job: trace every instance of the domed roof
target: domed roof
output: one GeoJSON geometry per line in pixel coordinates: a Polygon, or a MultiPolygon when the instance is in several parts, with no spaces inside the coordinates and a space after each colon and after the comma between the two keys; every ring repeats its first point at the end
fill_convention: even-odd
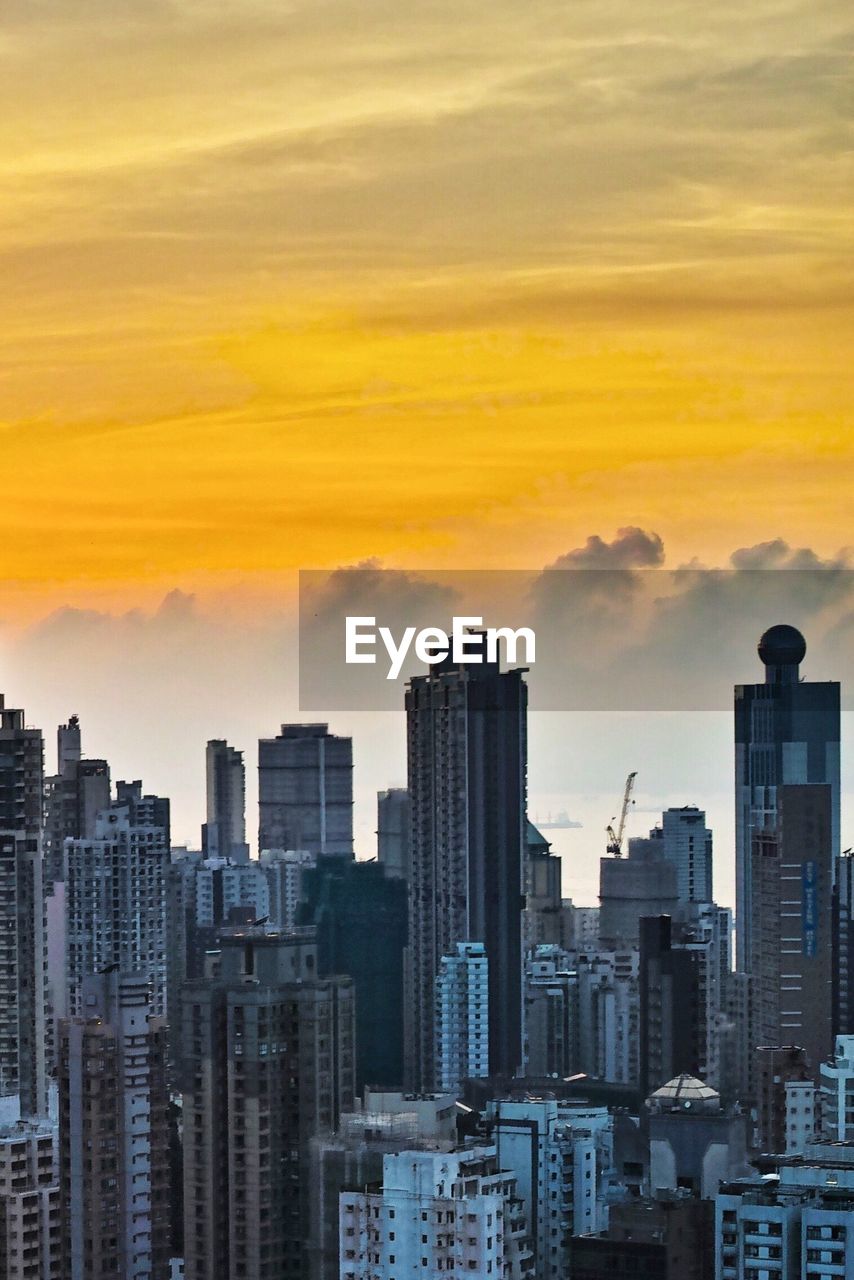
{"type": "Polygon", "coordinates": [[[759,657],[766,666],[798,666],[804,657],[806,652],[806,641],[798,629],[788,624],[777,624],[765,631],[757,646],[759,657]]]}
{"type": "Polygon", "coordinates": [[[701,1080],[691,1075],[683,1073],[671,1080],[650,1095],[649,1102],[659,1108],[665,1109],[706,1110],[719,1106],[720,1096],[718,1092],[701,1080]]]}

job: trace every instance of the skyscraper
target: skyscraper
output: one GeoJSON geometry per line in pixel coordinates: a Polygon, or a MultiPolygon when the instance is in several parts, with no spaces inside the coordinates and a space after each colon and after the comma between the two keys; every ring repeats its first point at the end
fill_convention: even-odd
{"type": "Polygon", "coordinates": [[[607,856],[600,859],[599,924],[599,939],[602,948],[638,947],[640,922],[645,917],[674,914],[678,905],[678,875],[676,866],[664,856],[663,839],[655,837],[631,838],[628,842],[628,857],[607,856]]]}
{"type": "Polygon", "coordinates": [[[500,1167],[515,1176],[519,1196],[523,1200],[535,1261],[533,1273],[535,1280],[563,1280],[572,1273],[568,1269],[568,1248],[572,1233],[593,1232],[604,1228],[608,1219],[603,1194],[613,1172],[613,1120],[605,1107],[593,1107],[547,1098],[527,1098],[523,1100],[496,1100],[487,1107],[487,1129],[496,1149],[500,1167]]]}
{"type": "Polygon", "coordinates": [[[830,838],[835,882],[835,864],[840,852],[840,686],[838,682],[809,682],[800,678],[800,665],[806,653],[806,643],[799,630],[781,623],[764,632],[757,649],[766,671],[764,683],[735,686],[736,852],[736,939],[738,968],[746,971],[751,950],[751,937],[755,915],[751,862],[754,833],[774,830],[779,820],[779,789],[785,785],[826,784],[830,789],[830,838]]]}
{"type": "Polygon", "coordinates": [[[458,942],[482,942],[489,967],[489,1072],[514,1074],[522,1063],[522,921],[526,819],[526,724],[527,690],[521,669],[501,673],[497,662],[455,665],[450,657],[409,682],[406,694],[408,765],[411,825],[409,1024],[409,1080],[413,1088],[428,1089],[436,1085],[436,980],[442,956],[452,955],[458,942]]]}
{"type": "Polygon", "coordinates": [[[813,1078],[818,1084],[820,1066],[833,1048],[832,987],[832,793],[830,785],[786,785],[777,789],[772,827],[754,831],[749,863],[752,909],[747,970],[753,987],[751,1047],[799,1045],[806,1051],[813,1078]]]}
{"type": "MultiPolygon", "coordinates": [[[[677,892],[680,902],[711,902],[713,898],[713,839],[711,830],[706,826],[706,813],[694,806],[685,806],[677,808],[670,808],[663,813],[660,835],[664,857],[677,868],[677,892]]],[[[650,836],[656,836],[659,832],[653,831],[650,836]]]]}
{"type": "Polygon", "coordinates": [[[640,1095],[643,1100],[671,1079],[683,1073],[695,1076],[705,1067],[707,1043],[706,1008],[701,993],[704,988],[699,957],[688,948],[675,945],[670,916],[644,917],[640,922],[640,958],[639,965],[640,1095]]]}
{"type": "Polygon", "coordinates": [[[164,1021],[151,1015],[149,982],[144,974],[121,974],[116,971],[86,978],[81,1003],[84,1015],[59,1022],[60,1172],[64,1280],[167,1280],[169,1273],[169,1146],[166,1073],[166,1029],[164,1021]]]}
{"type": "Polygon", "coordinates": [[[327,724],[285,724],[277,738],[259,740],[259,849],[307,850],[316,855],[326,854],[353,857],[352,738],[330,735],[327,724]]]}
{"type": "Polygon", "coordinates": [[[26,726],[23,710],[7,708],[0,694],[0,1003],[0,1104],[6,1120],[45,1113],[47,1105],[45,1044],[46,1032],[45,924],[41,842],[43,811],[43,744],[41,730],[26,726]]]}
{"type": "Polygon", "coordinates": [[[63,862],[64,840],[71,838],[81,838],[94,835],[94,824],[98,813],[110,805],[110,770],[107,761],[102,759],[87,760],[82,758],[81,730],[78,716],[71,716],[67,724],[59,725],[57,732],[57,773],[47,778],[45,786],[45,833],[44,837],[45,883],[47,889],[63,878],[63,862]]]}
{"type": "Polygon", "coordinates": [[[203,850],[207,857],[226,857],[238,861],[248,861],[249,849],[246,843],[245,814],[245,772],[242,752],[236,750],[223,740],[209,740],[206,749],[206,822],[203,828],[203,850]]]}
{"type": "Polygon", "coordinates": [[[41,729],[26,726],[24,710],[5,707],[4,695],[0,694],[0,831],[17,831],[40,836],[43,820],[43,768],[44,750],[41,729]]]}
{"type": "Polygon", "coordinates": [[[384,865],[327,856],[303,873],[304,901],[297,914],[297,924],[315,927],[318,953],[318,975],[322,977],[343,973],[353,980],[356,1009],[356,1089],[360,1094],[365,1085],[386,1088],[401,1088],[404,1076],[404,956],[408,926],[407,893],[404,881],[387,873],[384,865]]]}
{"type": "Polygon", "coordinates": [[[458,943],[452,955],[442,957],[436,987],[437,1086],[444,1091],[459,1096],[466,1079],[485,1078],[489,1073],[488,994],[488,961],[483,943],[458,943]]]}
{"type": "Polygon", "coordinates": [[[387,868],[387,874],[408,880],[410,864],[410,809],[408,792],[402,788],[391,788],[377,793],[377,854],[379,862],[387,868]]]}
{"type": "Polygon", "coordinates": [[[526,824],[526,907],[524,915],[524,943],[526,952],[530,952],[535,946],[548,944],[561,945],[564,920],[562,892],[562,862],[560,856],[552,853],[550,844],[529,819],[526,824]]]}
{"type": "Polygon", "coordinates": [[[313,1136],[336,1129],[342,1111],[352,1110],[354,1019],[352,983],[346,978],[317,979],[316,947],[311,937],[281,935],[251,928],[223,932],[218,974],[186,984],[181,993],[184,1154],[185,1274],[187,1280],[301,1280],[308,1274],[310,1148],[313,1136]]]}
{"type": "Polygon", "coordinates": [[[46,948],[42,863],[38,836],[0,830],[0,1019],[0,1107],[5,1121],[47,1114],[46,1035],[47,1031],[45,954],[46,948]]]}
{"type": "Polygon", "coordinates": [[[20,1121],[0,1130],[0,1275],[5,1280],[62,1280],[60,1220],[60,1195],[56,1153],[56,1131],[53,1125],[20,1121]]]}
{"type": "MultiPolygon", "coordinates": [[[[167,929],[167,880],[170,856],[164,828],[133,821],[134,805],[118,804],[102,812],[96,821],[94,838],[66,842],[66,942],[69,1013],[82,1017],[84,978],[114,965],[122,972],[143,972],[152,985],[152,1011],[159,1016],[166,1015],[167,929]]],[[[155,816],[155,806],[145,804],[136,811],[142,816],[155,816]]]]}
{"type": "Polygon", "coordinates": [[[160,828],[164,835],[166,847],[168,851],[171,844],[171,809],[170,800],[166,797],[143,793],[141,780],[136,780],[129,782],[121,780],[116,782],[116,805],[127,808],[130,822],[135,826],[160,828]]]}

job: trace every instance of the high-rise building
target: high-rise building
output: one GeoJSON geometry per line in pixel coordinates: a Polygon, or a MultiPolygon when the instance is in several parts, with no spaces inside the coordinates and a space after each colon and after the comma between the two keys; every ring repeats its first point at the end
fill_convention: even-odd
{"type": "Polygon", "coordinates": [[[391,788],[377,793],[377,854],[379,862],[387,868],[387,874],[408,880],[410,867],[410,809],[408,791],[403,788],[391,788]]]}
{"type": "Polygon", "coordinates": [[[567,953],[552,945],[545,944],[537,947],[526,962],[525,979],[525,1074],[534,1077],[554,1076],[563,1079],[572,1074],[577,1059],[575,1017],[577,1005],[577,975],[567,953]]]}
{"type": "Polygon", "coordinates": [[[833,1057],[820,1065],[821,1123],[822,1137],[832,1142],[854,1142],[854,1036],[836,1036],[833,1057]]]}
{"type": "Polygon", "coordinates": [[[529,819],[526,825],[526,854],[525,867],[526,883],[524,923],[524,944],[527,952],[541,944],[561,945],[563,926],[563,906],[561,876],[562,867],[560,856],[551,853],[551,846],[529,819]]]}
{"type": "Polygon", "coordinates": [[[495,1276],[507,1280],[519,1280],[531,1274],[532,1262],[523,1207],[512,1175],[501,1170],[494,1147],[483,1146],[462,1151],[407,1151],[384,1155],[382,1188],[376,1190],[343,1192],[340,1199],[340,1280],[397,1280],[405,1276],[495,1276]]]}
{"type": "Polygon", "coordinates": [[[316,855],[304,850],[261,850],[259,864],[267,880],[268,887],[270,923],[284,932],[295,927],[299,908],[303,895],[303,884],[306,872],[317,864],[316,855]]]}
{"type": "Polygon", "coordinates": [[[821,1280],[825,1277],[846,1277],[854,1273],[854,1148],[849,1144],[816,1143],[809,1146],[803,1156],[779,1160],[775,1176],[757,1176],[723,1184],[715,1198],[715,1259],[717,1280],[761,1279],[764,1274],[776,1280],[821,1280]]]}
{"type": "Polygon", "coordinates": [[[803,1152],[806,1144],[815,1138],[818,1115],[816,1092],[806,1053],[797,1045],[783,1047],[760,1046],[755,1049],[756,1065],[756,1128],[752,1144],[759,1152],[797,1154],[803,1152]]]}
{"type": "Polygon", "coordinates": [[[83,979],[112,965],[122,972],[143,972],[152,985],[152,1013],[165,1017],[167,1005],[167,880],[169,868],[169,848],[165,828],[138,820],[158,816],[154,806],[119,803],[98,815],[93,838],[66,842],[66,883],[65,888],[68,1007],[71,1015],[83,1016],[83,979]]]}
{"type": "Polygon", "coordinates": [[[676,892],[679,903],[712,902],[713,840],[711,829],[706,828],[706,814],[694,806],[672,807],[663,812],[661,824],[653,828],[646,838],[633,838],[629,843],[630,856],[633,851],[636,858],[643,854],[654,859],[659,856],[673,865],[676,871],[676,892]]]}
{"type": "Polygon", "coordinates": [[[352,738],[330,735],[327,724],[283,724],[277,738],[259,740],[259,849],[307,850],[317,856],[326,854],[351,858],[353,854],[352,738]]]}
{"type": "Polygon", "coordinates": [[[628,857],[607,856],[600,859],[599,926],[600,945],[604,950],[639,946],[640,920],[645,917],[676,914],[679,902],[677,885],[678,877],[676,865],[665,858],[662,839],[656,838],[631,838],[628,843],[628,857]]]}
{"type": "Polygon", "coordinates": [[[47,1114],[46,1001],[46,938],[41,854],[38,835],[0,831],[0,1022],[0,1114],[4,1123],[28,1116],[43,1116],[47,1114]]]}
{"type": "Polygon", "coordinates": [[[78,716],[72,715],[67,723],[59,726],[57,732],[57,773],[45,779],[45,829],[44,834],[45,888],[49,891],[54,883],[63,879],[63,854],[65,839],[93,836],[96,815],[110,804],[110,770],[106,759],[82,759],[81,727],[78,716]]]}
{"type": "Polygon", "coordinates": [[[606,1189],[613,1169],[613,1122],[606,1107],[589,1108],[551,1099],[532,1098],[523,1101],[501,1100],[487,1105],[486,1122],[491,1140],[495,1145],[499,1166],[514,1175],[518,1193],[524,1204],[535,1262],[534,1269],[535,1280],[563,1280],[567,1273],[570,1236],[604,1229],[607,1223],[606,1189]]]}
{"type": "Polygon", "coordinates": [[[40,835],[43,823],[44,751],[41,729],[26,726],[24,710],[6,708],[4,698],[0,693],[0,831],[12,831],[40,835]]]}
{"type": "Polygon", "coordinates": [[[306,1280],[309,1262],[310,1141],[320,1133],[335,1131],[343,1111],[353,1110],[354,1001],[349,978],[318,979],[315,941],[304,934],[287,936],[251,927],[223,931],[216,973],[183,986],[181,998],[184,1165],[184,1251],[186,1280],[306,1280]]]}
{"type": "MultiPolygon", "coordinates": [[[[216,946],[219,930],[230,921],[233,911],[248,912],[252,919],[263,920],[271,916],[269,882],[264,870],[256,860],[236,863],[224,858],[205,858],[200,854],[174,857],[174,849],[167,874],[167,990],[178,1002],[180,987],[186,980],[203,977],[207,952],[216,946]]],[[[180,1019],[177,1015],[169,1022],[170,1065],[173,1070],[177,1065],[180,1052],[180,1019]]]]}
{"type": "Polygon", "coordinates": [[[163,1020],[152,1015],[150,986],[146,974],[124,974],[114,971],[87,978],[81,995],[82,1016],[61,1020],[59,1038],[60,1172],[64,1280],[167,1280],[169,1273],[169,1145],[166,1072],[166,1028],[163,1020]]]}
{"type": "Polygon", "coordinates": [[[597,951],[578,954],[575,961],[576,983],[576,1000],[571,1019],[573,1025],[574,1070],[600,1080],[637,1087],[639,1068],[639,1028],[638,951],[634,947],[619,951],[597,951]]]}
{"type": "Polygon", "coordinates": [[[645,917],[640,922],[639,1011],[640,1049],[639,1056],[641,1097],[645,1098],[673,1078],[682,1074],[697,1076],[705,1067],[708,1033],[700,960],[691,949],[675,945],[671,918],[667,916],[645,917]]]}
{"type": "Polygon", "coordinates": [[[662,816],[661,835],[664,857],[675,865],[677,872],[677,894],[680,902],[711,902],[713,898],[713,839],[711,830],[706,826],[706,814],[694,805],[667,809],[662,816]]]}
{"type": "Polygon", "coordinates": [[[786,785],[776,789],[773,825],[753,830],[749,862],[752,922],[748,936],[747,969],[753,990],[753,1025],[750,1031],[750,1046],[799,1044],[806,1052],[817,1084],[819,1067],[832,1051],[832,960],[832,793],[829,785],[786,785]]]}
{"type": "Polygon", "coordinates": [[[43,791],[43,741],[40,729],[27,727],[23,710],[7,708],[0,694],[0,1008],[0,1114],[5,1123],[21,1116],[45,1115],[47,1108],[46,1067],[46,936],[42,857],[43,791]]]}
{"type": "Polygon", "coordinates": [[[436,982],[442,957],[453,953],[458,942],[482,942],[489,965],[489,1073],[515,1073],[522,1063],[522,922],[526,820],[526,724],[527,690],[521,669],[502,673],[497,662],[455,665],[450,658],[435,665],[428,675],[412,678],[406,692],[408,775],[411,816],[410,939],[411,960],[408,1006],[409,1081],[414,1088],[432,1088],[437,1078],[436,1047],[436,982]]]}
{"type": "Polygon", "coordinates": [[[0,1130],[0,1275],[6,1280],[62,1280],[60,1218],[60,1193],[57,1163],[55,1126],[28,1121],[20,1121],[0,1130]]]}
{"type": "Polygon", "coordinates": [[[562,902],[560,947],[566,951],[594,951],[598,949],[600,937],[600,907],[584,907],[575,905],[571,899],[563,898],[562,902]]]}
{"type": "Polygon", "coordinates": [[[401,1088],[404,1077],[404,958],[408,927],[408,902],[406,884],[402,879],[388,875],[383,864],[327,856],[319,858],[315,869],[306,869],[303,880],[304,901],[297,913],[297,924],[314,927],[316,932],[319,976],[344,975],[352,978],[356,1005],[356,1091],[361,1094],[364,1087],[401,1088]]]}
{"type": "Polygon", "coordinates": [[[488,1016],[489,971],[488,958],[483,944],[459,942],[452,955],[442,956],[436,984],[436,1054],[438,1086],[441,1090],[460,1096],[464,1080],[486,1077],[489,1073],[489,1039],[488,1016]]]}
{"type": "Polygon", "coordinates": [[[833,984],[834,1035],[854,1035],[854,850],[847,849],[842,851],[836,865],[833,908],[833,943],[834,947],[833,984]]]}
{"type": "Polygon", "coordinates": [[[318,1136],[311,1143],[309,1264],[308,1280],[339,1280],[339,1234],[340,1194],[344,1190],[382,1183],[384,1155],[405,1150],[436,1149],[437,1142],[444,1142],[449,1150],[456,1138],[456,1098],[449,1095],[422,1095],[416,1098],[399,1094],[378,1094],[368,1089],[363,1110],[343,1115],[337,1133],[318,1136]]]}
{"type": "Polygon", "coordinates": [[[232,748],[225,740],[209,740],[206,749],[206,820],[202,833],[203,852],[209,857],[227,858],[244,863],[249,857],[249,848],[246,842],[245,813],[245,772],[242,752],[232,748]]]}
{"type": "Polygon", "coordinates": [[[166,848],[171,848],[171,807],[169,798],[143,793],[141,780],[129,782],[120,780],[116,784],[116,802],[118,806],[127,808],[131,824],[135,826],[160,828],[164,832],[166,848]]]}
{"type": "Polygon", "coordinates": [[[268,881],[263,869],[257,861],[235,862],[225,858],[206,858],[193,865],[191,872],[193,887],[193,923],[197,929],[211,929],[226,923],[235,907],[251,907],[258,921],[270,915],[270,898],[268,881]]]}
{"type": "Polygon", "coordinates": [[[736,906],[737,962],[739,969],[748,971],[752,956],[751,943],[756,920],[753,875],[753,853],[756,836],[775,831],[779,821],[781,788],[792,785],[826,785],[829,789],[829,848],[833,868],[840,853],[840,685],[836,682],[812,682],[801,679],[800,666],[806,652],[806,641],[796,628],[781,623],[764,632],[757,650],[766,670],[765,683],[735,686],[736,841],[736,906]]]}

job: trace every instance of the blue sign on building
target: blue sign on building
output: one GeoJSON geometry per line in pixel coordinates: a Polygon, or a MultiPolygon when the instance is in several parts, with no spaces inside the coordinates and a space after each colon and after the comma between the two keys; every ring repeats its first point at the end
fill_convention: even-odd
{"type": "Polygon", "coordinates": [[[802,926],[803,942],[802,946],[803,954],[809,957],[815,957],[817,948],[818,906],[817,866],[813,859],[804,863],[802,869],[802,926]]]}

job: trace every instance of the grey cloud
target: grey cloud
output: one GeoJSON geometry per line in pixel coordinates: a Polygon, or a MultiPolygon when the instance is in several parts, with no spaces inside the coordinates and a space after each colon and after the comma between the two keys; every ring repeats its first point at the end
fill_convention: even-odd
{"type": "Polygon", "coordinates": [[[661,566],[664,561],[664,546],[661,537],[656,532],[648,532],[636,526],[626,526],[619,529],[611,542],[603,540],[600,535],[590,535],[583,547],[575,549],[558,558],[549,568],[556,569],[591,568],[604,569],[649,568],[661,566]]]}

